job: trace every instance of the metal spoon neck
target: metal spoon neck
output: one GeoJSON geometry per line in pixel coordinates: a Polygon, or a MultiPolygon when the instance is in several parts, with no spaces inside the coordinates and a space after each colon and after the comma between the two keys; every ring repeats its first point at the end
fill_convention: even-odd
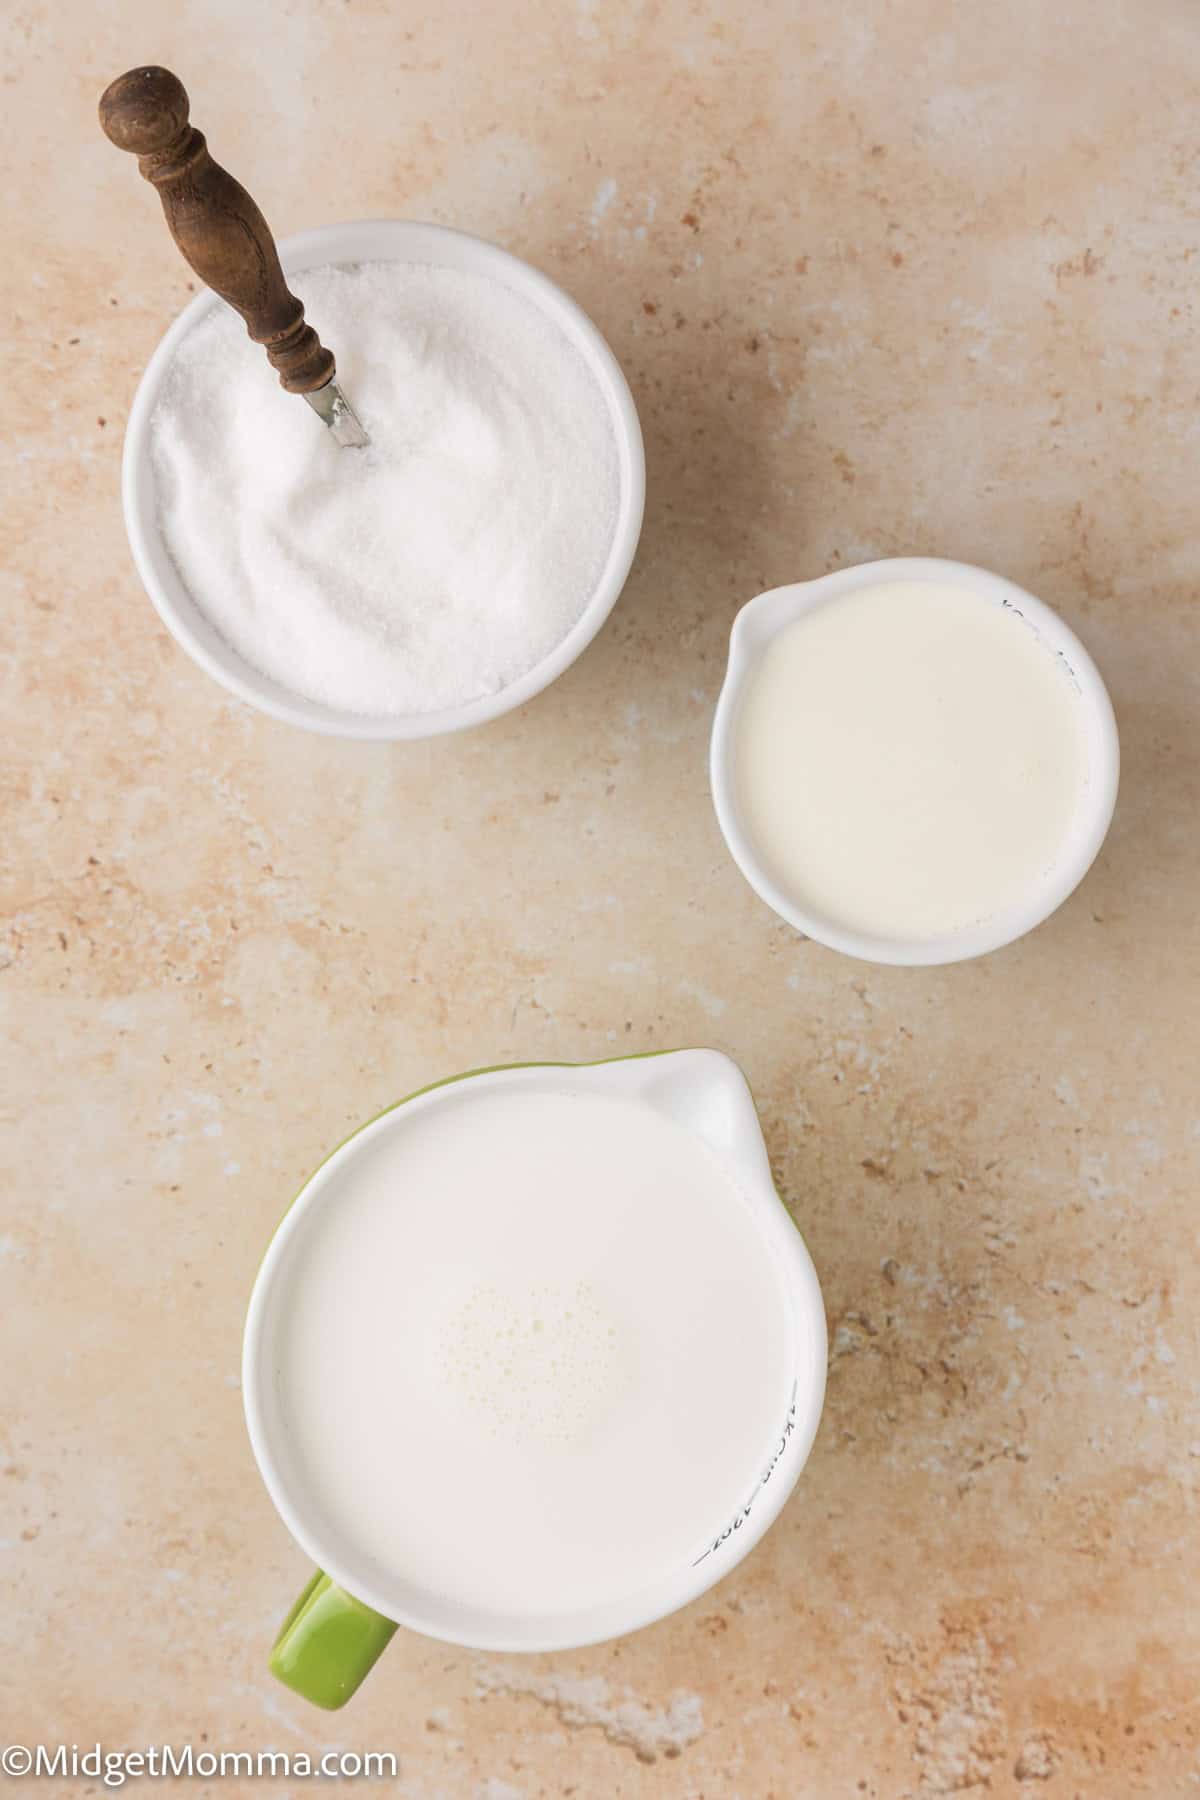
{"type": "Polygon", "coordinates": [[[333,434],[334,438],[342,447],[359,448],[369,446],[370,439],[336,381],[332,379],[319,388],[305,392],[304,397],[333,434]]]}

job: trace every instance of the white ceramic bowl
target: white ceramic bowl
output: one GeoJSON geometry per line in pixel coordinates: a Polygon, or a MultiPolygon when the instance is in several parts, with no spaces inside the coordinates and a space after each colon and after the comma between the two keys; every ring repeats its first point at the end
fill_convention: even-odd
{"type": "MultiPolygon", "coordinates": [[[[742,1559],[779,1515],[807,1460],[822,1410],[826,1370],[826,1329],[819,1282],[803,1240],[776,1191],[753,1100],[742,1073],[728,1057],[709,1049],[689,1049],[586,1065],[530,1065],[470,1073],[404,1100],[345,1141],[310,1179],[283,1219],[263,1258],[248,1308],[243,1350],[243,1395],[250,1439],[263,1480],[289,1532],[341,1589],[386,1618],[445,1641],[496,1651],[545,1651],[579,1647],[632,1631],[675,1610],[709,1588],[742,1559]],[[745,1471],[748,1495],[738,1514],[697,1557],[694,1549],[644,1588],[580,1610],[505,1616],[438,1599],[399,1578],[389,1579],[355,1543],[334,1537],[322,1508],[296,1472],[276,1379],[279,1331],[287,1316],[291,1278],[324,1206],[335,1203],[346,1168],[387,1134],[406,1129],[415,1116],[455,1105],[465,1085],[492,1095],[533,1090],[599,1092],[635,1099],[683,1125],[729,1167],[780,1272],[789,1348],[779,1387],[793,1397],[781,1403],[778,1439],[764,1446],[764,1464],[745,1471]]],[[[350,1313],[330,1329],[354,1329],[350,1313]]]]}
{"type": "Polygon", "coordinates": [[[802,934],[846,954],[872,962],[912,966],[942,964],[974,957],[1009,944],[1045,920],[1072,892],[1091,866],[1107,833],[1115,804],[1119,772],[1118,736],[1111,701],[1096,666],[1078,638],[1048,606],[1009,581],[974,566],[940,559],[905,558],[876,561],[761,594],[742,607],[732,627],[728,665],[715,716],[710,755],[710,780],[717,817],[729,849],[748,882],[773,910],[802,934]],[[749,678],[770,640],[802,615],[863,587],[904,580],[929,581],[971,590],[983,604],[1008,605],[1025,617],[1045,643],[1060,656],[1083,707],[1089,779],[1085,796],[1059,860],[1039,885],[1021,901],[964,930],[942,937],[913,940],[862,933],[809,909],[775,881],[742,821],[737,792],[734,744],[739,707],[749,678]]]}
{"type": "Polygon", "coordinates": [[[617,522],[606,566],[584,613],[556,648],[523,676],[495,693],[458,707],[420,714],[359,716],[299,696],[252,668],[219,636],[195,604],[169,554],[158,526],[155,487],[148,451],[149,424],[173,356],[183,337],[221,300],[206,290],[190,303],[160,342],[146,369],[133,403],[125,438],[122,480],[124,516],[134,560],[144,585],[166,627],[197,664],[237,697],[279,720],[325,734],[358,739],[419,739],[465,729],[499,717],[539,693],[576,660],[604,623],[624,585],[640,537],[645,489],[643,442],[635,406],[620,367],[601,334],[576,303],[544,275],[493,244],[444,226],[378,219],[323,227],[286,239],[278,246],[285,275],[325,264],[382,261],[421,263],[463,269],[486,275],[527,298],[558,326],[585,358],[605,398],[618,451],[620,494],[617,522]]]}

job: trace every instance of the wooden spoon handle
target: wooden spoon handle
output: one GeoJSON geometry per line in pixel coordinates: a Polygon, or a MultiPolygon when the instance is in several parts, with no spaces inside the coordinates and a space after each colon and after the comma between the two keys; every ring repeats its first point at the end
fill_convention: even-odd
{"type": "Polygon", "coordinates": [[[177,77],[159,66],[133,69],[110,84],[99,102],[101,128],[116,146],[138,155],[140,173],[156,187],[174,241],[197,275],[244,318],[252,340],[263,344],[285,390],[301,394],[322,387],[335,376],[334,358],[304,319],[303,305],[286,285],[273,237],[262,213],[243,187],[210,157],[203,134],[189,124],[189,96],[177,77]]]}

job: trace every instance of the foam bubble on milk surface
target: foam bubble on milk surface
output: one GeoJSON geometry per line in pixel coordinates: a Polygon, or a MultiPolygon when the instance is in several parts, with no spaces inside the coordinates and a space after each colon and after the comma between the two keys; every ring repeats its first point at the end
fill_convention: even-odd
{"type": "Polygon", "coordinates": [[[586,1434],[613,1399],[619,1384],[618,1333],[588,1281],[573,1284],[480,1282],[443,1320],[436,1353],[446,1390],[460,1410],[491,1439],[566,1444],[586,1434]]]}
{"type": "Polygon", "coordinates": [[[249,664],[293,692],[350,713],[384,715],[436,711],[496,692],[534,667],[565,638],[596,589],[613,539],[619,499],[618,453],[605,398],[580,352],[531,302],[482,274],[414,264],[378,263],[310,270],[291,281],[311,322],[337,359],[338,378],[372,439],[367,450],[344,450],[305,404],[282,390],[263,353],[228,307],[216,307],[184,338],[174,358],[151,424],[151,455],[164,539],[190,595],[221,637],[249,664]]]}

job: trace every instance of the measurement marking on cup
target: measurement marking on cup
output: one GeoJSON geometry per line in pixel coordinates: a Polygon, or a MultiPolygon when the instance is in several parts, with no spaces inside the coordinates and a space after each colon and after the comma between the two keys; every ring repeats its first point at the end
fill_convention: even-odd
{"type": "Polygon", "coordinates": [[[732,1534],[739,1530],[750,1514],[755,1502],[762,1490],[770,1480],[787,1447],[790,1438],[794,1430],[797,1383],[794,1379],[787,1411],[781,1430],[778,1443],[764,1471],[749,1498],[724,1529],[690,1566],[696,1567],[724,1544],[732,1534]]]}
{"type": "Polygon", "coordinates": [[[1026,624],[1052,654],[1054,659],[1064,673],[1076,693],[1082,693],[1081,683],[1072,664],[1062,649],[1047,644],[1022,609],[1006,596],[1002,596],[1000,602],[1002,609],[1007,610],[1026,624]]]}

